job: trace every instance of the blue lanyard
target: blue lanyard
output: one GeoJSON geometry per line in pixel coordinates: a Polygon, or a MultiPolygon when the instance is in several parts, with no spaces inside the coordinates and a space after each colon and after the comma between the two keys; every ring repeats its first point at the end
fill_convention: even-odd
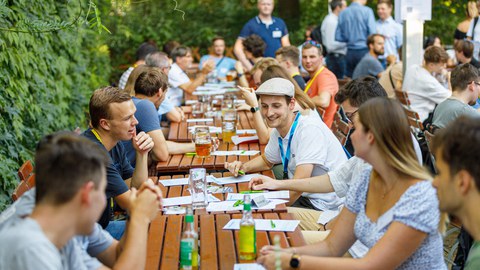
{"type": "Polygon", "coordinates": [[[280,137],[278,137],[278,141],[280,150],[283,167],[283,179],[288,179],[288,164],[291,153],[290,154],[291,143],[298,121],[300,115],[299,111],[295,118],[290,131],[287,146],[286,152],[284,155],[283,144],[283,139],[280,137]]]}

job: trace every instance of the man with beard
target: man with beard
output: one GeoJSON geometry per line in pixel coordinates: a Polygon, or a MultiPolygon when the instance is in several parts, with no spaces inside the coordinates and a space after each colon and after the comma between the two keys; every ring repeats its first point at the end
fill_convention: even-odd
{"type": "Polygon", "coordinates": [[[364,56],[358,64],[354,70],[352,77],[353,80],[360,77],[369,75],[374,77],[379,78],[384,70],[383,66],[378,59],[379,56],[384,54],[384,44],[385,40],[383,35],[377,34],[373,34],[368,37],[367,41],[367,45],[369,49],[369,53],[364,56]]]}

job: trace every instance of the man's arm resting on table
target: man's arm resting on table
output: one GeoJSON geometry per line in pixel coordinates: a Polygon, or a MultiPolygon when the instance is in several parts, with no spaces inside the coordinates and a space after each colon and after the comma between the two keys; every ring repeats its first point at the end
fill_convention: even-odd
{"type": "Polygon", "coordinates": [[[331,94],[327,91],[322,91],[316,96],[312,98],[312,101],[316,104],[314,105],[319,106],[323,108],[327,108],[330,104],[331,98],[331,94]]]}
{"type": "Polygon", "coordinates": [[[148,178],[148,153],[142,154],[137,151],[136,156],[136,164],[134,172],[132,178],[131,183],[131,187],[134,187],[138,189],[148,178]]]}
{"type": "MultiPolygon", "coordinates": [[[[294,178],[296,179],[310,177],[312,173],[314,166],[314,164],[300,164],[302,165],[298,165],[295,169],[294,178]]],[[[302,194],[301,192],[294,191],[290,191],[290,197],[289,202],[286,204],[289,205],[293,204],[302,194]]],[[[296,182],[298,181],[293,180],[296,182]]]]}
{"type": "Polygon", "coordinates": [[[167,140],[166,143],[168,150],[169,153],[173,155],[174,154],[182,154],[191,152],[195,152],[195,144],[193,143],[179,143],[167,140]]]}
{"type": "Polygon", "coordinates": [[[179,86],[182,89],[186,92],[191,94],[195,91],[198,86],[202,85],[208,73],[203,72],[207,69],[203,69],[202,71],[198,73],[196,78],[192,81],[190,81],[179,86]]]}
{"type": "Polygon", "coordinates": [[[152,150],[152,158],[156,161],[164,161],[168,160],[169,154],[169,150],[165,139],[163,133],[161,129],[157,129],[159,130],[154,130],[146,133],[152,138],[152,139],[154,143],[154,146],[152,150]]]}
{"type": "Polygon", "coordinates": [[[255,172],[259,172],[267,170],[270,170],[273,166],[265,157],[264,155],[261,155],[243,164],[241,168],[245,173],[255,172]]]}
{"type": "Polygon", "coordinates": [[[166,116],[169,121],[174,122],[178,122],[182,121],[182,117],[180,112],[175,108],[173,108],[173,109],[166,113],[166,116]]]}

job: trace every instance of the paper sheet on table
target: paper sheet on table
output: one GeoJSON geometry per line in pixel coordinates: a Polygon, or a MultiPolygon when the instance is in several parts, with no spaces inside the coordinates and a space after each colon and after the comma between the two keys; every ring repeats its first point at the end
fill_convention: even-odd
{"type": "Polygon", "coordinates": [[[163,210],[164,214],[170,215],[177,214],[185,214],[186,212],[186,208],[182,206],[172,206],[168,207],[164,207],[163,210]]]}
{"type": "Polygon", "coordinates": [[[185,103],[185,105],[190,105],[200,102],[197,100],[186,100],[185,103]]]}
{"type": "MultiPolygon", "coordinates": [[[[293,232],[301,221],[298,220],[282,220],[274,219],[276,220],[268,219],[254,219],[255,223],[255,229],[258,231],[272,231],[293,232]]],[[[225,230],[238,230],[240,227],[240,219],[232,219],[222,228],[225,230]]]]}
{"type": "Polygon", "coordinates": [[[208,90],[206,90],[202,88],[202,91],[198,90],[193,92],[192,95],[221,95],[225,94],[226,90],[224,89],[214,89],[208,88],[208,90]]]}
{"type": "MultiPolygon", "coordinates": [[[[187,178],[177,178],[179,179],[163,180],[162,180],[157,181],[166,187],[171,186],[173,186],[185,185],[189,184],[189,179],[187,178]]],[[[206,178],[207,182],[209,183],[214,182],[216,178],[215,177],[211,175],[207,175],[206,178]]]]}
{"type": "MultiPolygon", "coordinates": [[[[284,190],[282,191],[276,191],[257,193],[253,193],[249,194],[251,198],[251,199],[255,198],[259,196],[263,196],[267,199],[290,199],[289,192],[290,191],[284,190]]],[[[226,201],[232,201],[243,200],[245,195],[246,194],[238,193],[228,193],[227,196],[226,201]]]]}
{"type": "MultiPolygon", "coordinates": [[[[163,207],[168,206],[181,205],[190,204],[192,203],[192,199],[191,196],[180,196],[182,197],[164,198],[163,201],[163,207]]],[[[221,202],[221,200],[210,194],[208,194],[208,202],[221,202]]]]}
{"type": "Polygon", "coordinates": [[[324,225],[331,221],[334,218],[340,213],[340,210],[326,210],[324,211],[323,211],[317,221],[317,223],[324,225]]]}
{"type": "Polygon", "coordinates": [[[247,156],[255,155],[261,152],[257,150],[236,150],[234,151],[215,151],[211,153],[211,155],[224,156],[230,156],[232,155],[247,156]]]}
{"type": "MultiPolygon", "coordinates": [[[[234,211],[237,210],[243,210],[243,205],[234,206],[235,202],[236,201],[221,201],[219,202],[215,202],[209,203],[209,204],[206,209],[209,212],[234,211]]],[[[274,199],[270,199],[268,203],[264,206],[260,207],[260,208],[254,205],[252,205],[252,209],[265,209],[263,210],[271,209],[275,209],[276,205],[286,203],[287,201],[288,200],[274,199]]]]}
{"type": "Polygon", "coordinates": [[[212,179],[214,183],[215,183],[219,185],[229,184],[236,183],[249,182],[251,178],[260,176],[260,174],[246,174],[248,175],[244,175],[236,177],[232,176],[212,179]]]}
{"type": "Polygon", "coordinates": [[[236,104],[244,104],[247,102],[243,99],[235,99],[234,102],[236,104]]]}
{"type": "Polygon", "coordinates": [[[234,266],[234,270],[265,270],[265,268],[261,265],[257,263],[246,263],[242,264],[235,264],[234,266]]]}
{"type": "Polygon", "coordinates": [[[236,135],[238,136],[232,136],[231,138],[232,142],[236,145],[243,143],[247,143],[256,142],[259,140],[258,136],[240,136],[236,135]]]}
{"type": "Polygon", "coordinates": [[[253,135],[257,134],[256,130],[254,129],[238,129],[236,132],[237,135],[241,135],[246,134],[253,135]]]}
{"type": "Polygon", "coordinates": [[[213,118],[193,118],[191,119],[187,119],[186,121],[187,123],[202,122],[213,122],[213,118]]]}
{"type": "MultiPolygon", "coordinates": [[[[220,133],[222,132],[222,128],[220,127],[213,126],[209,126],[209,132],[212,133],[220,133]]],[[[195,128],[198,127],[206,127],[204,126],[191,126],[189,127],[188,128],[189,132],[193,134],[195,132],[195,128]]]]}

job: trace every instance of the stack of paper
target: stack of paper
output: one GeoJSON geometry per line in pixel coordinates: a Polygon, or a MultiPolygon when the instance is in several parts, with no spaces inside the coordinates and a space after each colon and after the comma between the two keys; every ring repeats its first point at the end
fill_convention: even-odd
{"type": "Polygon", "coordinates": [[[265,270],[265,268],[261,265],[257,263],[246,263],[242,264],[235,264],[234,266],[234,270],[265,270]]]}
{"type": "MultiPolygon", "coordinates": [[[[246,156],[255,155],[261,152],[257,150],[236,150],[234,151],[215,151],[211,153],[211,155],[224,156],[238,155],[242,156],[246,156]]],[[[233,136],[232,137],[233,139],[233,136]]]]}
{"type": "Polygon", "coordinates": [[[212,179],[213,182],[219,185],[231,184],[236,183],[249,182],[251,178],[260,176],[260,174],[247,174],[249,175],[244,175],[236,177],[232,176],[228,177],[218,178],[212,179]]]}
{"type": "MultiPolygon", "coordinates": [[[[222,128],[220,127],[212,126],[207,127],[209,128],[209,132],[212,133],[220,133],[222,132],[222,128]]],[[[201,126],[189,126],[188,128],[189,132],[193,134],[195,132],[195,128],[199,127],[203,127],[201,126]]]]}
{"type": "MultiPolygon", "coordinates": [[[[164,207],[168,206],[181,205],[190,204],[192,203],[192,199],[191,196],[180,196],[182,197],[164,198],[163,201],[163,205],[164,207]]],[[[208,202],[221,202],[219,199],[214,196],[210,194],[208,194],[208,202]]]]}
{"type": "MultiPolygon", "coordinates": [[[[166,187],[171,186],[173,186],[185,185],[189,184],[189,178],[177,178],[179,179],[163,180],[162,180],[157,181],[166,187]]],[[[215,177],[211,175],[207,175],[206,177],[207,183],[214,182],[216,178],[215,177]]]]}
{"type": "MultiPolygon", "coordinates": [[[[301,221],[298,220],[282,220],[262,219],[254,219],[255,223],[255,229],[258,231],[272,231],[293,232],[301,221]]],[[[222,228],[225,230],[238,230],[240,227],[240,219],[232,219],[222,228]]]]}
{"type": "MultiPolygon", "coordinates": [[[[253,193],[249,194],[251,198],[252,199],[257,198],[255,197],[263,196],[267,199],[290,199],[289,192],[288,190],[285,190],[281,191],[275,191],[265,192],[253,193]]],[[[239,193],[228,193],[227,196],[226,200],[228,201],[232,201],[243,200],[245,194],[239,193]]]]}
{"type": "Polygon", "coordinates": [[[187,119],[186,121],[187,123],[202,122],[213,122],[213,118],[193,118],[191,119],[187,119]]]}
{"type": "Polygon", "coordinates": [[[255,136],[240,136],[236,135],[238,136],[232,136],[231,138],[232,142],[236,145],[243,143],[249,143],[258,142],[259,139],[258,136],[254,135],[255,136]]]}
{"type": "MultiPolygon", "coordinates": [[[[243,205],[239,204],[241,205],[234,206],[236,202],[234,201],[222,201],[218,202],[210,202],[206,209],[209,212],[215,212],[230,211],[243,210],[243,205]]],[[[254,205],[252,205],[252,209],[261,209],[266,210],[271,209],[275,209],[276,205],[286,203],[287,201],[288,200],[275,199],[271,199],[266,205],[261,207],[257,207],[254,205]]]]}

